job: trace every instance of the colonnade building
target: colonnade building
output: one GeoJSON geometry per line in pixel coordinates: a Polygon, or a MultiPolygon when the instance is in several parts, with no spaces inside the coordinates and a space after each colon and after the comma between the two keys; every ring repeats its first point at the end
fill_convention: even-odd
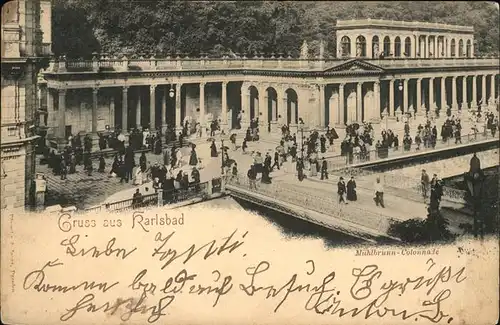
{"type": "Polygon", "coordinates": [[[44,73],[40,96],[42,102],[40,123],[49,138],[60,144],[71,134],[95,133],[118,128],[124,130],[135,128],[164,129],[170,126],[179,130],[186,120],[207,125],[214,119],[220,120],[222,128],[229,130],[235,128],[237,117],[241,112],[241,124],[244,129],[252,119],[259,118],[261,133],[275,132],[283,124],[288,124],[293,130],[301,120],[309,128],[343,127],[354,122],[370,121],[376,123],[386,118],[390,119],[406,113],[421,115],[451,112],[456,115],[468,110],[497,108],[499,67],[497,58],[475,58],[473,32],[471,27],[414,22],[400,22],[376,20],[337,21],[338,57],[324,57],[322,49],[319,57],[313,59],[304,55],[298,59],[277,56],[267,57],[207,58],[170,57],[160,58],[128,58],[124,56],[101,56],[89,61],[70,61],[60,58],[44,73]]]}

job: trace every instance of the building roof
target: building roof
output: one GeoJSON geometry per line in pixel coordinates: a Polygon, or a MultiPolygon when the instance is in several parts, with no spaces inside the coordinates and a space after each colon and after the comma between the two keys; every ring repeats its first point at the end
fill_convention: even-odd
{"type": "Polygon", "coordinates": [[[367,18],[369,19],[349,20],[338,20],[336,26],[336,30],[359,28],[381,28],[400,29],[423,30],[428,30],[452,32],[462,32],[473,33],[474,31],[473,26],[463,26],[446,24],[425,22],[407,21],[399,21],[389,20],[373,19],[367,18]]]}

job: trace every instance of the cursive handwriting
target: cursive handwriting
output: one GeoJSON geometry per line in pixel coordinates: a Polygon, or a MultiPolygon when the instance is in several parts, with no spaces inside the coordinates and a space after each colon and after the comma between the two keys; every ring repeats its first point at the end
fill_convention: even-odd
{"type": "Polygon", "coordinates": [[[81,289],[84,291],[96,289],[104,293],[112,288],[120,282],[115,282],[111,284],[106,283],[108,282],[83,281],[76,285],[67,286],[44,283],[45,277],[45,272],[46,268],[50,268],[63,265],[57,258],[56,260],[47,262],[41,269],[35,270],[27,274],[24,279],[23,286],[24,290],[28,290],[32,288],[39,292],[53,292],[66,293],[70,291],[75,291],[81,289]]]}
{"type": "MultiPolygon", "coordinates": [[[[215,254],[220,255],[227,251],[231,253],[244,244],[244,241],[237,240],[232,243],[233,237],[237,233],[237,228],[227,237],[221,238],[225,241],[219,247],[217,244],[217,240],[213,240],[205,244],[198,248],[193,244],[187,249],[180,254],[176,249],[169,248],[165,252],[166,246],[175,233],[175,231],[171,232],[168,236],[164,237],[161,232],[158,232],[155,237],[155,241],[160,242],[160,246],[154,249],[152,257],[159,255],[159,261],[167,260],[160,269],[164,269],[173,262],[181,257],[185,257],[183,263],[184,265],[192,258],[202,251],[206,249],[203,259],[206,260],[215,254]]],[[[241,237],[244,239],[248,232],[247,230],[241,237]]]]}
{"type": "Polygon", "coordinates": [[[64,239],[60,244],[61,246],[66,247],[66,254],[70,255],[73,257],[81,256],[83,257],[88,255],[95,258],[98,258],[103,255],[108,256],[113,256],[118,258],[125,259],[131,254],[137,250],[136,246],[128,252],[126,249],[120,248],[113,248],[116,242],[116,238],[114,237],[108,241],[105,249],[100,251],[96,246],[86,249],[81,248],[78,250],[75,246],[78,242],[80,238],[80,235],[74,235],[68,239],[64,239]]]}
{"type": "MultiPolygon", "coordinates": [[[[246,273],[250,278],[250,282],[248,285],[240,284],[239,288],[249,296],[253,296],[260,291],[267,292],[266,299],[273,298],[281,295],[281,299],[273,311],[277,312],[278,310],[287,299],[291,293],[304,291],[307,292],[313,292],[313,296],[315,294],[334,291],[334,288],[327,289],[327,285],[335,279],[335,273],[333,271],[323,278],[321,285],[313,285],[309,283],[305,284],[296,284],[298,275],[294,273],[286,283],[281,286],[276,287],[273,285],[264,286],[256,285],[257,279],[257,275],[264,273],[270,269],[270,263],[267,261],[262,261],[256,266],[247,268],[246,273]]],[[[311,276],[315,271],[314,262],[311,260],[306,261],[312,265],[312,271],[306,273],[311,276]]]]}
{"type": "MultiPolygon", "coordinates": [[[[316,297],[314,301],[309,300],[306,304],[306,310],[312,310],[319,314],[323,314],[328,313],[332,315],[338,314],[339,317],[350,316],[355,317],[361,314],[367,319],[373,316],[382,318],[388,316],[399,317],[404,320],[414,317],[416,321],[419,317],[424,318],[434,323],[438,323],[444,318],[450,316],[441,311],[441,304],[451,296],[451,289],[442,289],[430,300],[425,300],[421,305],[427,308],[416,311],[409,311],[405,309],[399,310],[386,306],[388,300],[392,293],[397,293],[399,297],[404,294],[407,290],[417,290],[423,287],[428,288],[425,295],[430,295],[439,283],[445,283],[453,281],[456,283],[462,283],[466,278],[464,275],[465,267],[461,268],[457,272],[453,273],[450,266],[439,269],[437,273],[427,276],[422,275],[415,278],[408,278],[404,281],[400,282],[392,279],[382,283],[378,289],[375,285],[376,281],[384,274],[379,269],[377,265],[367,265],[361,269],[357,268],[352,269],[352,274],[355,278],[354,282],[350,290],[350,294],[352,298],[358,301],[364,300],[368,301],[365,306],[353,308],[347,310],[342,307],[342,301],[332,295],[316,297]],[[377,294],[372,293],[377,289],[377,294]]],[[[433,259],[428,259],[427,264],[432,264],[428,267],[427,272],[431,271],[435,265],[433,259]]],[[[449,323],[453,318],[448,318],[449,323]]]]}
{"type": "Polygon", "coordinates": [[[147,306],[145,303],[147,294],[143,292],[139,299],[130,298],[124,299],[119,298],[113,303],[108,302],[97,304],[94,301],[96,297],[94,294],[87,294],[75,304],[77,305],[65,310],[67,311],[60,317],[60,321],[69,321],[79,310],[84,310],[90,313],[95,313],[100,311],[111,316],[118,313],[120,315],[120,319],[124,322],[128,321],[132,315],[137,313],[144,314],[149,314],[148,321],[150,323],[156,322],[161,316],[165,316],[164,310],[174,301],[175,296],[169,295],[162,297],[156,304],[147,306]]]}

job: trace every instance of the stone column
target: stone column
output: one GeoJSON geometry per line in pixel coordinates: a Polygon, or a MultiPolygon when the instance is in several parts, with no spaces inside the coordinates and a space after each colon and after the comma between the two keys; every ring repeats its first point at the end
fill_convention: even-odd
{"type": "Polygon", "coordinates": [[[405,113],[408,112],[408,79],[404,79],[403,82],[403,102],[401,106],[401,113],[405,113]]]}
{"type": "Polygon", "coordinates": [[[416,105],[415,110],[416,114],[421,115],[423,114],[422,110],[421,89],[422,89],[421,84],[422,79],[420,78],[419,77],[416,81],[416,105]]]}
{"type": "Polygon", "coordinates": [[[367,36],[366,34],[366,57],[369,58],[373,58],[372,54],[373,48],[372,39],[373,41],[373,36],[372,34],[368,34],[367,36]]]}
{"type": "Polygon", "coordinates": [[[63,143],[64,143],[66,139],[65,134],[66,118],[65,120],[66,98],[66,89],[58,89],[58,107],[59,121],[57,137],[62,140],[64,140],[63,143]]]}
{"type": "Polygon", "coordinates": [[[462,81],[462,100],[461,109],[463,110],[468,109],[467,92],[467,76],[463,76],[462,81]]]}
{"type": "Polygon", "coordinates": [[[495,74],[492,74],[490,77],[490,95],[489,100],[490,106],[494,107],[493,103],[495,99],[495,74]]]}
{"type": "Polygon", "coordinates": [[[281,119],[280,123],[285,124],[285,125],[288,124],[287,107],[288,101],[287,94],[284,88],[280,91],[280,93],[282,100],[282,104],[278,106],[278,111],[280,116],[281,114],[281,119]]]}
{"type": "Polygon", "coordinates": [[[458,77],[454,76],[452,78],[452,90],[451,88],[452,94],[452,99],[451,108],[452,112],[456,112],[458,110],[457,97],[457,78],[458,77]]]}
{"type": "Polygon", "coordinates": [[[434,101],[434,78],[432,77],[430,78],[429,79],[429,106],[428,110],[433,113],[435,112],[436,106],[435,102],[434,101]]]}
{"type": "Polygon", "coordinates": [[[390,38],[391,45],[390,43],[390,52],[392,52],[393,56],[391,57],[395,57],[396,53],[395,38],[396,37],[392,36],[390,38]]]}
{"type": "Polygon", "coordinates": [[[49,128],[48,131],[51,135],[58,132],[53,131],[56,130],[55,119],[56,115],[54,109],[54,95],[51,89],[47,87],[47,115],[48,113],[47,122],[49,128]]]}
{"type": "Polygon", "coordinates": [[[380,121],[380,117],[381,113],[380,108],[380,82],[375,80],[373,88],[374,90],[374,105],[373,110],[376,111],[368,115],[372,116],[375,121],[380,121]]]}
{"type": "Polygon", "coordinates": [[[268,112],[268,98],[265,85],[258,88],[259,93],[259,128],[261,133],[263,132],[268,133],[268,119],[269,121],[268,112]]]}
{"type": "Polygon", "coordinates": [[[447,108],[447,103],[446,96],[447,98],[446,87],[446,77],[441,77],[441,107],[440,109],[443,113],[447,108]]]}
{"type": "Polygon", "coordinates": [[[324,129],[325,125],[325,86],[324,84],[320,84],[319,86],[318,84],[319,90],[319,98],[318,102],[319,106],[319,127],[324,129]]]}
{"type": "Polygon", "coordinates": [[[150,85],[150,125],[149,127],[151,131],[157,130],[156,129],[156,103],[156,85],[150,85]]]}
{"type": "Polygon", "coordinates": [[[206,122],[205,121],[205,87],[206,83],[204,82],[200,82],[199,87],[199,121],[201,128],[202,136],[205,135],[206,122]]]}
{"type": "Polygon", "coordinates": [[[251,96],[250,92],[249,85],[244,83],[241,87],[241,119],[242,117],[241,124],[241,128],[244,132],[248,128],[250,120],[250,100],[251,96]]]}
{"type": "Polygon", "coordinates": [[[122,89],[122,133],[127,133],[128,129],[128,91],[129,87],[125,85],[122,89]]]}
{"type": "Polygon", "coordinates": [[[161,99],[162,99],[161,104],[161,128],[163,133],[165,133],[167,129],[166,111],[167,109],[167,99],[169,95],[169,89],[167,85],[166,84],[163,88],[163,93],[161,99]]]}
{"type": "Polygon", "coordinates": [[[354,35],[350,35],[351,47],[350,56],[351,58],[355,58],[357,53],[356,42],[356,36],[354,35]]]}
{"type": "Polygon", "coordinates": [[[181,93],[182,85],[183,84],[179,83],[174,85],[173,86],[175,90],[175,127],[177,134],[181,129],[182,131],[181,111],[181,104],[182,106],[181,97],[181,93]]]}
{"type": "Polygon", "coordinates": [[[114,95],[110,97],[110,104],[109,113],[110,119],[109,123],[110,129],[114,129],[115,113],[115,99],[114,95]]]}
{"type": "Polygon", "coordinates": [[[228,129],[227,108],[227,83],[228,82],[224,81],[221,84],[221,127],[227,134],[228,129]]]}
{"type": "Polygon", "coordinates": [[[362,109],[363,111],[362,102],[363,95],[362,90],[362,83],[360,82],[357,83],[356,97],[357,101],[356,110],[356,121],[359,123],[363,122],[362,121],[362,109]]]}
{"type": "Polygon", "coordinates": [[[345,84],[339,84],[339,92],[338,115],[338,121],[337,121],[339,125],[343,126],[345,125],[344,108],[344,88],[345,84]]]}
{"type": "Polygon", "coordinates": [[[98,100],[98,94],[99,88],[95,87],[92,91],[93,96],[92,107],[92,133],[95,134],[97,133],[97,120],[98,100]]]}
{"type": "Polygon", "coordinates": [[[477,75],[473,75],[472,78],[472,94],[471,109],[476,110],[477,108],[477,75]]]}
{"type": "Polygon", "coordinates": [[[394,94],[395,90],[395,84],[393,79],[389,80],[389,112],[388,112],[390,117],[394,116],[395,102],[395,98],[394,94]]]}
{"type": "Polygon", "coordinates": [[[424,35],[424,46],[422,50],[423,52],[421,56],[423,58],[427,58],[428,56],[428,36],[426,35],[424,35]]]}
{"type": "Polygon", "coordinates": [[[142,127],[141,120],[141,112],[142,108],[141,97],[141,91],[140,87],[141,86],[137,87],[137,93],[136,112],[136,128],[138,128],[138,129],[142,127]]]}
{"type": "Polygon", "coordinates": [[[481,77],[482,84],[481,103],[481,110],[483,111],[486,105],[487,100],[486,95],[486,75],[483,74],[481,77]]]}

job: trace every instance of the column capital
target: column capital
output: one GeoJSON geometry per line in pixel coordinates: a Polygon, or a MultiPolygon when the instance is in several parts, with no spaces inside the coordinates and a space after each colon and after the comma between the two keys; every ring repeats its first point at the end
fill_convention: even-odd
{"type": "Polygon", "coordinates": [[[221,84],[222,86],[226,87],[228,83],[228,81],[222,81],[221,84]]]}
{"type": "Polygon", "coordinates": [[[57,91],[59,95],[65,95],[67,91],[67,89],[63,88],[58,88],[57,91]]]}
{"type": "Polygon", "coordinates": [[[100,88],[96,86],[97,87],[93,87],[92,90],[93,94],[97,94],[100,88]]]}
{"type": "Polygon", "coordinates": [[[206,84],[206,82],[202,81],[204,82],[200,82],[199,85],[200,88],[204,88],[206,84]]]}
{"type": "Polygon", "coordinates": [[[150,91],[153,92],[154,92],[157,86],[156,84],[152,84],[151,86],[150,84],[150,91]]]}
{"type": "Polygon", "coordinates": [[[131,86],[122,86],[122,90],[123,92],[127,92],[130,87],[131,86]]]}
{"type": "Polygon", "coordinates": [[[343,89],[345,85],[345,83],[340,83],[339,85],[339,89],[343,89]]]}

